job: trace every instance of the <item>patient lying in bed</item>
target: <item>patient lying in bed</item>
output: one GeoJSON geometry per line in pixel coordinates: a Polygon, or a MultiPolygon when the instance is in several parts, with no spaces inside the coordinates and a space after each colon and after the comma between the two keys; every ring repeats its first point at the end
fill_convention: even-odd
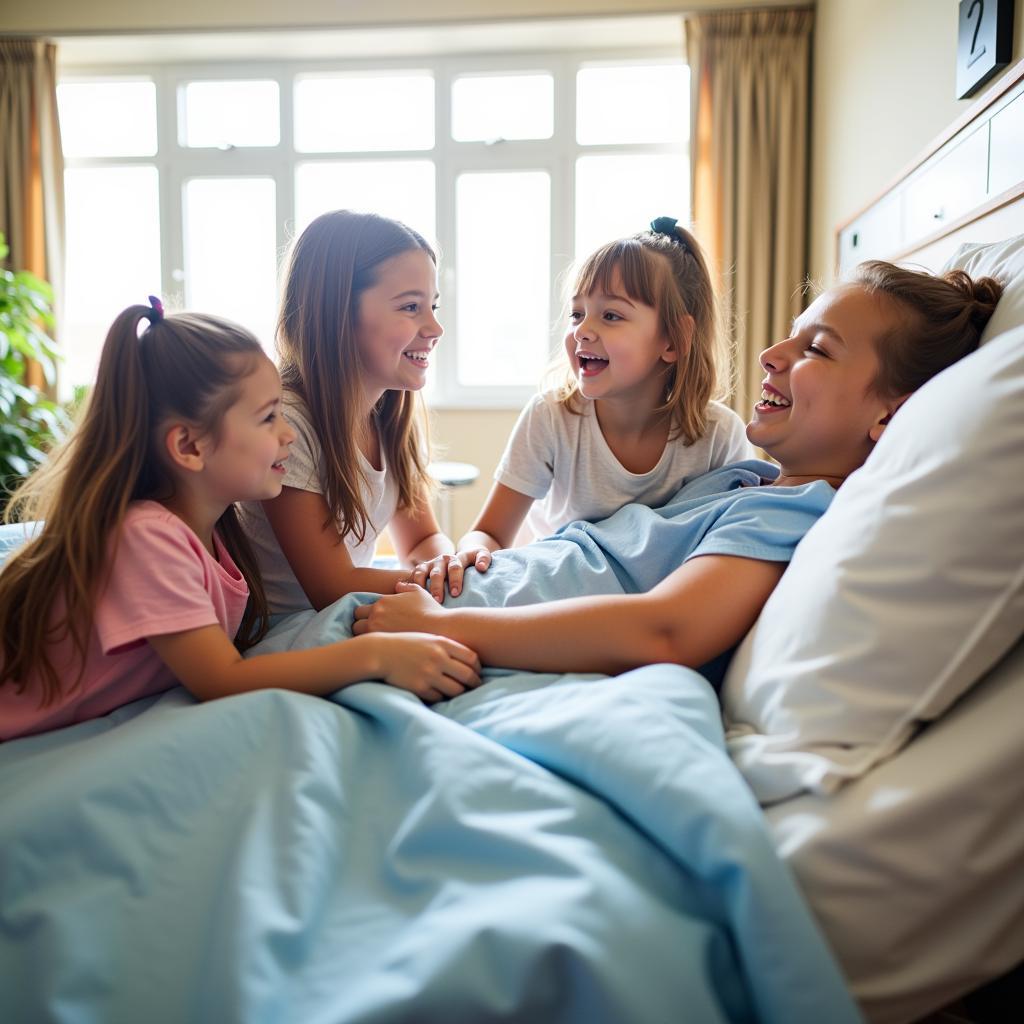
{"type": "Polygon", "coordinates": [[[928,379],[974,349],[1002,289],[989,277],[975,281],[959,270],[939,278],[876,261],[861,265],[851,281],[824,292],[794,323],[791,336],[762,352],[763,392],[746,430],[749,440],[779,461],[780,469],[756,462],[715,471],[689,483],[665,509],[653,513],[631,505],[600,525],[574,524],[555,537],[524,549],[526,555],[504,552],[495,562],[517,558],[551,560],[561,573],[526,599],[566,598],[553,606],[497,607],[518,602],[488,590],[505,586],[476,577],[468,589],[482,588],[488,608],[474,607],[463,597],[439,607],[415,586],[399,584],[400,593],[356,609],[355,633],[419,631],[450,637],[474,649],[485,664],[548,671],[620,672],[646,663],[671,662],[697,669],[729,650],[748,632],[781,576],[798,540],[824,511],[836,487],[862,465],[905,400],[928,379]]]}

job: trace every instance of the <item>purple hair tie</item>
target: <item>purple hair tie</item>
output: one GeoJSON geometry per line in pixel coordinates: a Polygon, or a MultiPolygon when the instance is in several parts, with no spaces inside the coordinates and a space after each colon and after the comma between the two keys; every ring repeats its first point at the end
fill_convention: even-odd
{"type": "Polygon", "coordinates": [[[148,299],[152,310],[146,312],[144,315],[149,319],[152,324],[164,319],[164,310],[163,305],[159,297],[149,294],[148,299]]]}

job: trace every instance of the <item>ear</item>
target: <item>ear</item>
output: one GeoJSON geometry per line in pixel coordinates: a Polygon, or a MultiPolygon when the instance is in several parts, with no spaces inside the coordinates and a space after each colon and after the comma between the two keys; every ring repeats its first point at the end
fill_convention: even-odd
{"type": "Polygon", "coordinates": [[[909,394],[901,396],[887,403],[882,414],[873,426],[869,429],[869,439],[876,444],[889,424],[892,418],[909,396],[909,394]]]}
{"type": "MultiPolygon", "coordinates": [[[[689,315],[685,315],[679,325],[682,336],[682,353],[688,353],[691,347],[695,326],[694,318],[689,315]]],[[[661,360],[666,363],[677,363],[681,352],[667,340],[664,343],[664,349],[661,355],[661,360]]]]}
{"type": "Polygon", "coordinates": [[[189,472],[199,472],[204,468],[206,447],[201,437],[188,425],[179,423],[167,428],[164,438],[165,450],[173,466],[189,472]]]}

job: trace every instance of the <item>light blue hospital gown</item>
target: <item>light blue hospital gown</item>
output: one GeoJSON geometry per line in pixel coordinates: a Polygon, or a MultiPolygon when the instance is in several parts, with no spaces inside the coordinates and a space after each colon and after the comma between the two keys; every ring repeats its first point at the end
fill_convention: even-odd
{"type": "MultiPolygon", "coordinates": [[[[489,607],[518,606],[578,596],[643,593],[651,589],[691,557],[714,554],[788,563],[798,542],[828,507],[836,491],[825,481],[785,487],[759,486],[778,477],[778,467],[762,460],[746,460],[710,471],[686,482],[669,502],[657,510],[633,503],[597,523],[575,521],[553,535],[523,547],[495,552],[492,565],[484,576],[467,569],[465,590],[457,598],[445,597],[446,607],[489,607]]],[[[729,658],[723,656],[701,670],[714,683],[718,683],[729,658]]]]}

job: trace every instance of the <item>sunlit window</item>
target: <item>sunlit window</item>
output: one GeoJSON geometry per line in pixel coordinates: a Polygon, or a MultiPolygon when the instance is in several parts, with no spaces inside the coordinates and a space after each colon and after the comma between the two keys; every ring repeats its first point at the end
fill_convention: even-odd
{"type": "Polygon", "coordinates": [[[439,253],[440,320],[446,332],[429,374],[427,396],[434,406],[520,407],[534,391],[562,341],[562,287],[573,261],[607,241],[642,230],[660,214],[689,222],[689,71],[680,59],[648,50],[626,59],[606,60],[599,51],[390,60],[158,65],[146,76],[109,69],[102,74],[70,74],[59,83],[58,98],[66,171],[67,260],[61,334],[69,358],[59,371],[61,392],[92,381],[105,331],[122,307],[160,293],[169,311],[186,308],[226,316],[250,328],[271,352],[282,262],[294,237],[320,214],[333,209],[372,211],[404,222],[425,236],[439,253]]]}
{"type": "Polygon", "coordinates": [[[483,387],[496,383],[507,385],[533,385],[539,380],[548,358],[550,274],[550,178],[545,172],[520,172],[463,174],[456,181],[456,279],[458,283],[456,313],[458,382],[463,385],[483,387]]]}
{"type": "Polygon", "coordinates": [[[614,66],[583,67],[578,73],[576,94],[577,114],[576,139],[582,145],[640,143],[680,143],[688,138],[689,106],[689,68],[678,63],[643,63],[614,66]]]}
{"type": "Polygon", "coordinates": [[[493,142],[509,140],[546,139],[552,137],[554,118],[554,80],[551,74],[522,74],[509,75],[468,75],[456,79],[452,86],[452,138],[458,141],[478,141],[493,142]]]}
{"type": "Polygon", "coordinates": [[[74,386],[90,384],[94,378],[103,341],[116,314],[129,305],[147,302],[147,295],[161,292],[161,250],[158,172],[153,166],[109,166],[101,168],[68,168],[65,173],[66,229],[66,251],[65,302],[61,338],[65,359],[59,370],[63,392],[69,395],[74,386]]]}
{"type": "Polygon", "coordinates": [[[613,154],[609,155],[587,155],[577,159],[575,182],[575,253],[577,258],[584,257],[606,241],[643,231],[656,216],[672,216],[685,225],[689,218],[689,161],[683,154],[613,154]]]}
{"type": "Polygon", "coordinates": [[[273,330],[277,301],[276,276],[276,188],[273,180],[266,178],[197,178],[185,183],[183,201],[184,241],[184,304],[186,308],[214,313],[235,321],[255,333],[268,352],[273,351],[273,330]]]}
{"type": "Polygon", "coordinates": [[[432,149],[434,142],[434,79],[430,73],[350,73],[342,75],[301,76],[294,82],[295,147],[299,152],[413,150],[432,149]]]}
{"type": "Polygon", "coordinates": [[[153,80],[126,80],[88,82],[74,81],[60,83],[57,90],[58,110],[64,156],[71,158],[151,156],[157,154],[157,126],[156,89],[153,80]]]}
{"type": "Polygon", "coordinates": [[[275,146],[280,142],[279,87],[276,81],[200,81],[187,83],[182,90],[180,134],[182,145],[199,148],[206,147],[222,148],[275,146]]]}
{"type": "Polygon", "coordinates": [[[340,209],[377,213],[406,223],[432,242],[436,242],[435,163],[427,160],[392,160],[388,161],[326,161],[299,164],[295,173],[295,234],[300,233],[309,222],[324,212],[340,209]]]}

